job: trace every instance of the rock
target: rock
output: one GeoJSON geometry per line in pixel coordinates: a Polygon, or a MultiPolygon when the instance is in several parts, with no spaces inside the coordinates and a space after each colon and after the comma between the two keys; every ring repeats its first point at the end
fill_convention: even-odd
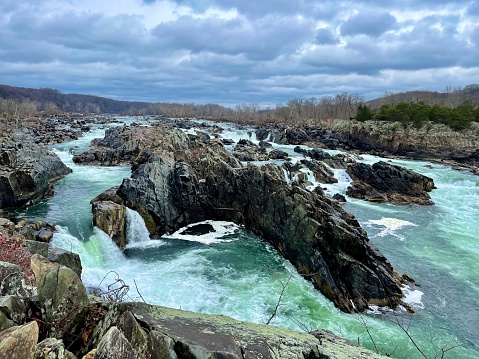
{"type": "Polygon", "coordinates": [[[277,149],[275,149],[271,151],[268,156],[270,160],[271,159],[282,159],[284,160],[288,158],[288,153],[284,151],[277,149]]]}
{"type": "Polygon", "coordinates": [[[52,193],[51,183],[56,180],[72,172],[60,159],[57,155],[24,138],[12,137],[2,137],[0,140],[0,208],[30,205],[38,202],[52,193]]]}
{"type": "Polygon", "coordinates": [[[43,304],[44,320],[51,323],[62,324],[52,327],[52,336],[60,338],[67,332],[74,332],[83,325],[85,307],[90,303],[84,286],[77,274],[70,269],[57,263],[53,263],[39,255],[36,254],[31,257],[31,266],[36,278],[38,297],[39,301],[43,304]]]}
{"type": "Polygon", "coordinates": [[[331,170],[327,167],[321,162],[313,160],[311,161],[306,160],[302,160],[301,163],[305,165],[306,167],[312,171],[314,175],[317,182],[324,183],[337,183],[338,181],[334,176],[334,174],[332,170],[331,170]]]}
{"type": "Polygon", "coordinates": [[[261,147],[266,148],[271,148],[272,146],[272,144],[263,140],[261,140],[258,145],[261,147]]]}
{"type": "Polygon", "coordinates": [[[97,348],[93,358],[96,359],[140,359],[138,353],[132,346],[125,337],[116,327],[112,327],[101,340],[97,348]]]}
{"type": "Polygon", "coordinates": [[[92,349],[92,350],[85,355],[84,355],[82,359],[94,359],[96,353],[96,349],[92,349]]]}
{"type": "Polygon", "coordinates": [[[6,318],[7,318],[17,324],[13,324],[15,325],[23,324],[25,320],[25,315],[27,308],[28,300],[24,297],[13,295],[8,295],[0,297],[0,312],[4,314],[6,318]]]}
{"type": "Polygon", "coordinates": [[[49,243],[52,238],[54,233],[53,232],[52,230],[46,228],[42,228],[37,232],[36,237],[36,239],[41,242],[44,242],[49,243]]]}
{"type": "Polygon", "coordinates": [[[53,338],[47,338],[36,345],[34,359],[70,359],[77,358],[73,354],[69,352],[65,349],[63,341],[53,338]]]}
{"type": "Polygon", "coordinates": [[[49,248],[49,244],[48,243],[30,240],[24,240],[23,242],[24,248],[33,254],[38,254],[47,257],[48,255],[49,248]]]}
{"type": "Polygon", "coordinates": [[[12,327],[16,325],[15,322],[10,319],[4,312],[0,310],[0,332],[4,330],[12,327]]]}
{"type": "Polygon", "coordinates": [[[268,137],[269,135],[269,131],[265,127],[261,127],[255,131],[256,137],[257,140],[260,141],[260,145],[261,147],[261,142],[265,141],[268,137]]]}
{"type": "Polygon", "coordinates": [[[269,156],[265,148],[256,145],[250,141],[246,140],[240,140],[237,144],[234,149],[233,154],[238,160],[243,161],[263,161],[267,160],[269,156]]]}
{"type": "Polygon", "coordinates": [[[296,144],[300,144],[311,140],[311,138],[303,129],[295,127],[290,128],[286,129],[285,134],[287,140],[289,144],[295,145],[296,144]]]}
{"type": "Polygon", "coordinates": [[[352,164],[348,166],[347,172],[353,180],[352,184],[347,190],[347,195],[351,197],[363,199],[374,202],[383,202],[390,201],[398,203],[414,203],[424,205],[433,205],[428,192],[435,188],[434,183],[432,179],[405,168],[381,161],[371,165],[360,163],[352,164]]]}
{"type": "Polygon", "coordinates": [[[24,281],[23,274],[21,268],[17,265],[5,262],[0,261],[0,296],[12,295],[16,295],[23,296],[28,295],[24,281]]]}
{"type": "Polygon", "coordinates": [[[54,248],[52,247],[48,249],[47,256],[48,260],[52,262],[57,263],[61,265],[71,269],[77,274],[79,278],[81,278],[82,272],[82,266],[80,258],[78,254],[64,250],[59,248],[54,248]]]}
{"type": "Polygon", "coordinates": [[[222,147],[214,148],[183,140],[181,150],[171,151],[169,142],[186,135],[173,132],[169,134],[158,134],[164,138],[163,146],[155,149],[146,162],[140,165],[130,179],[125,179],[119,189],[117,194],[123,198],[126,204],[154,222],[155,234],[171,233],[188,224],[208,219],[231,221],[243,226],[269,242],[339,308],[347,312],[365,309],[370,304],[395,306],[403,295],[400,289],[401,279],[389,263],[369,241],[364,231],[354,217],[346,213],[337,202],[327,198],[319,191],[309,192],[300,185],[290,185],[285,182],[283,172],[274,165],[240,167],[222,147]]]}
{"type": "Polygon", "coordinates": [[[11,221],[5,218],[0,218],[0,227],[2,227],[7,230],[7,232],[11,234],[14,230],[15,228],[15,224],[11,221]]]}
{"type": "Polygon", "coordinates": [[[38,338],[39,331],[37,323],[34,321],[27,324],[10,328],[0,332],[0,359],[34,359],[35,348],[38,338]]]}
{"type": "Polygon", "coordinates": [[[344,195],[337,193],[335,194],[334,194],[332,198],[337,201],[340,202],[346,202],[346,199],[344,195]]]}
{"type": "Polygon", "coordinates": [[[97,201],[92,203],[93,219],[93,225],[96,226],[106,233],[117,244],[120,249],[124,249],[126,245],[126,237],[125,233],[126,229],[126,206],[109,201],[97,201]]]}
{"type": "Polygon", "coordinates": [[[319,332],[314,335],[295,332],[278,327],[241,322],[225,316],[202,314],[139,303],[107,303],[109,313],[100,321],[90,345],[100,340],[94,358],[160,358],[167,359],[190,358],[194,359],[215,358],[241,359],[246,358],[343,358],[383,358],[366,349],[360,348],[349,342],[330,333],[319,332]],[[112,356],[104,356],[108,353],[112,356]],[[338,345],[334,344],[337,339],[338,345]]]}
{"type": "Polygon", "coordinates": [[[225,145],[231,145],[235,143],[234,140],[230,139],[221,139],[221,142],[225,145]]]}

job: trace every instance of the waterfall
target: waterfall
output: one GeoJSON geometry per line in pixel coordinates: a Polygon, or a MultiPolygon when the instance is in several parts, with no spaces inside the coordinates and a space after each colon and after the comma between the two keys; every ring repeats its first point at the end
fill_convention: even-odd
{"type": "Polygon", "coordinates": [[[143,219],[139,213],[127,207],[126,224],[126,236],[128,244],[129,245],[137,244],[143,242],[150,242],[150,236],[143,219]]]}

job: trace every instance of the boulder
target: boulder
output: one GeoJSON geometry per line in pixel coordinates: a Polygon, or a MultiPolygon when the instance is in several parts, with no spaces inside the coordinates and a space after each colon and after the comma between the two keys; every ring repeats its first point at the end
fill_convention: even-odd
{"type": "Polygon", "coordinates": [[[265,148],[256,145],[250,141],[244,140],[240,140],[234,149],[233,154],[238,160],[243,161],[264,161],[269,158],[268,154],[265,148]]]}
{"type": "Polygon", "coordinates": [[[138,353],[132,346],[125,337],[116,327],[112,327],[101,340],[98,346],[94,355],[93,359],[141,359],[138,353]]]}
{"type": "Polygon", "coordinates": [[[85,307],[90,303],[84,286],[77,274],[71,269],[57,263],[53,263],[38,254],[31,256],[31,266],[36,278],[38,298],[41,303],[45,321],[52,323],[51,333],[53,337],[61,338],[66,332],[73,332],[83,325],[85,307]]]}
{"type": "Polygon", "coordinates": [[[34,321],[24,325],[12,327],[1,332],[0,333],[0,359],[34,359],[36,345],[38,338],[39,331],[37,323],[34,321]]]}
{"type": "Polygon", "coordinates": [[[77,253],[75,253],[58,248],[52,247],[48,249],[47,256],[48,260],[52,262],[57,263],[68,268],[72,269],[81,279],[82,270],[82,266],[81,262],[80,257],[77,253]]]}
{"type": "Polygon", "coordinates": [[[115,203],[111,201],[92,201],[93,221],[93,225],[99,228],[103,231],[123,250],[126,245],[126,237],[125,233],[126,227],[126,207],[123,205],[115,203]]]}
{"type": "Polygon", "coordinates": [[[310,161],[306,160],[302,160],[301,163],[305,165],[306,167],[312,171],[314,175],[317,182],[324,183],[337,183],[338,181],[334,176],[334,174],[332,170],[331,170],[321,162],[319,161],[312,160],[310,161]]]}
{"type": "Polygon", "coordinates": [[[49,248],[49,244],[45,242],[41,242],[32,240],[24,240],[23,243],[24,248],[33,254],[38,254],[47,257],[48,255],[49,248]]]}
{"type": "Polygon", "coordinates": [[[433,205],[428,192],[435,188],[434,183],[432,179],[405,168],[381,161],[371,165],[360,163],[355,163],[348,166],[347,172],[353,180],[351,185],[347,190],[347,195],[351,197],[363,199],[374,202],[384,202],[389,201],[397,203],[413,203],[423,205],[433,205]]]}
{"type": "Polygon", "coordinates": [[[0,208],[28,205],[36,203],[52,193],[51,183],[56,180],[70,173],[71,169],[64,164],[57,155],[51,152],[27,139],[13,136],[0,138],[0,208]]]}
{"type": "Polygon", "coordinates": [[[273,149],[275,150],[270,151],[268,155],[269,159],[282,159],[284,160],[288,158],[288,153],[284,151],[277,149],[273,149]]]}

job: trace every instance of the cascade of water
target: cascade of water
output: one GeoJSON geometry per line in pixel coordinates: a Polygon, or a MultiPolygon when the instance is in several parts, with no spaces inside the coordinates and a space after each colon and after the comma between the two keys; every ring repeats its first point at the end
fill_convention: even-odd
{"type": "Polygon", "coordinates": [[[130,245],[138,243],[150,241],[150,236],[143,219],[139,213],[127,207],[126,226],[126,236],[128,244],[130,245]]]}

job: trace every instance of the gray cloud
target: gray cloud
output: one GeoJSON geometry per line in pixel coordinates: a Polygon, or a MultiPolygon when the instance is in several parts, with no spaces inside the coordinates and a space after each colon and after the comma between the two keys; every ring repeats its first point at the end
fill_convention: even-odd
{"type": "Polygon", "coordinates": [[[396,18],[387,12],[382,12],[378,13],[374,12],[363,11],[358,14],[351,17],[341,26],[341,33],[343,36],[366,35],[373,37],[379,36],[385,32],[394,29],[396,25],[396,18]]]}
{"type": "Polygon", "coordinates": [[[290,1],[248,2],[237,0],[188,0],[169,2],[163,0],[127,2],[119,0],[114,9],[92,0],[60,2],[52,0],[5,0],[0,3],[0,76],[2,83],[17,86],[57,88],[64,92],[86,93],[130,100],[234,103],[251,102],[274,104],[287,101],[293,97],[314,97],[346,91],[374,96],[387,90],[402,91],[419,88],[442,89],[447,85],[464,86],[479,76],[478,51],[479,26],[471,28],[471,24],[477,24],[477,1],[403,1],[290,1]]]}

